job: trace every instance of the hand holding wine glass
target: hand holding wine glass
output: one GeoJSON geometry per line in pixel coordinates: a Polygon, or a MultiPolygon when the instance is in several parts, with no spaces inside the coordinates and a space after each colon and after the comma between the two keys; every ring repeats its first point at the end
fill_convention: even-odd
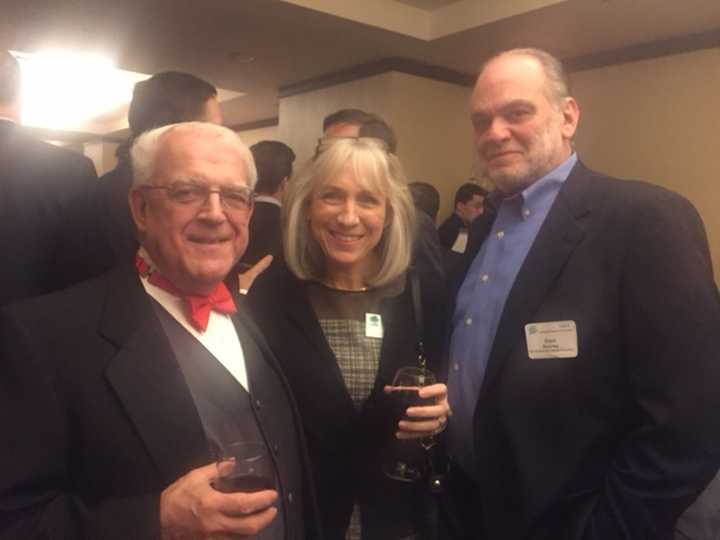
{"type": "Polygon", "coordinates": [[[217,462],[217,478],[212,485],[215,489],[224,493],[242,492],[251,493],[259,491],[275,489],[275,477],[272,464],[265,444],[260,442],[239,442],[228,445],[223,451],[217,462]]]}
{"type": "Polygon", "coordinates": [[[392,386],[386,386],[383,390],[388,394],[395,392],[411,392],[407,401],[406,409],[399,421],[396,435],[397,439],[421,439],[440,433],[445,429],[448,418],[452,414],[448,402],[446,384],[436,383],[434,375],[429,371],[423,368],[408,368],[402,368],[397,372],[392,386]]]}
{"type": "Polygon", "coordinates": [[[242,535],[250,536],[255,535],[270,525],[276,517],[278,512],[275,505],[279,494],[273,490],[246,492],[224,493],[214,488],[218,473],[216,462],[211,464],[191,470],[162,491],[160,498],[160,522],[162,538],[200,538],[242,535]]]}
{"type": "Polygon", "coordinates": [[[447,405],[447,392],[444,384],[437,384],[435,374],[423,367],[403,367],[398,370],[391,386],[385,387],[385,391],[392,399],[394,405],[398,431],[395,435],[394,443],[390,445],[389,458],[385,460],[384,469],[385,474],[394,479],[406,482],[414,482],[422,477],[426,468],[425,451],[436,443],[432,436],[440,432],[444,427],[449,409],[447,405]]]}

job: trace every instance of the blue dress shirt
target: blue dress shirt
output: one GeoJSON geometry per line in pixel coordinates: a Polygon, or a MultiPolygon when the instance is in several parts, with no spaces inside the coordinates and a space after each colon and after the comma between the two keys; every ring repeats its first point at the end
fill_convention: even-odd
{"type": "Polygon", "coordinates": [[[578,159],[574,152],[565,162],[520,193],[503,200],[499,208],[492,229],[472,263],[459,291],[452,321],[452,335],[450,347],[450,368],[448,382],[449,400],[454,416],[448,426],[449,450],[451,457],[468,475],[475,476],[473,438],[473,417],[489,356],[504,307],[516,277],[559,191],[578,159]]]}

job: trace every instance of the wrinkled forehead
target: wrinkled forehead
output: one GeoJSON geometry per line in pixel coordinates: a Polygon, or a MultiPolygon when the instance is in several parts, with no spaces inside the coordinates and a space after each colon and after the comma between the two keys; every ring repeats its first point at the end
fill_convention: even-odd
{"type": "Polygon", "coordinates": [[[540,63],[532,57],[520,55],[509,55],[496,58],[485,65],[476,82],[472,96],[472,106],[473,110],[489,107],[497,107],[509,102],[522,100],[533,101],[540,99],[548,99],[552,92],[550,84],[540,63]]]}

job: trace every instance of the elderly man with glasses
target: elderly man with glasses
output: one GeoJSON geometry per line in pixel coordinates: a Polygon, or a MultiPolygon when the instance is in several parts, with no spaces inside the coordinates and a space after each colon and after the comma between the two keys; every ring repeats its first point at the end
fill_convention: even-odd
{"type": "Polygon", "coordinates": [[[128,200],[142,242],[134,266],[119,267],[104,276],[56,294],[21,304],[0,313],[0,352],[4,375],[0,384],[0,426],[8,436],[0,450],[0,538],[136,539],[223,538],[250,536],[261,539],[317,538],[302,437],[294,404],[274,358],[261,334],[221,282],[246,248],[256,174],[251,154],[232,131],[211,124],[188,123],[155,129],[138,138],[132,149],[134,179],[128,200]],[[264,489],[229,492],[219,489],[217,459],[236,443],[258,442],[269,465],[264,489]]]}

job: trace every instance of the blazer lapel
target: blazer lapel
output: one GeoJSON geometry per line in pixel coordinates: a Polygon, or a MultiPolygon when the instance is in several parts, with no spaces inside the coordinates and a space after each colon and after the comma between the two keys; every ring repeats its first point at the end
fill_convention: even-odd
{"type": "Polygon", "coordinates": [[[542,226],[516,278],[505,305],[491,351],[481,393],[490,385],[506,363],[507,357],[513,348],[524,339],[524,325],[531,321],[534,314],[541,305],[547,293],[559,275],[575,248],[585,235],[581,220],[591,212],[582,195],[583,185],[587,180],[584,167],[579,163],[573,170],[561,189],[542,226]]]}
{"type": "Polygon", "coordinates": [[[317,392],[318,400],[322,402],[322,406],[328,419],[340,425],[344,425],[358,414],[346,388],[344,380],[336,359],[328,344],[320,325],[310,303],[305,294],[304,288],[300,282],[295,281],[287,289],[287,316],[291,323],[296,326],[311,346],[308,350],[298,351],[297,361],[304,363],[306,374],[306,384],[317,392]]]}
{"type": "Polygon", "coordinates": [[[204,431],[189,390],[159,321],[155,315],[150,298],[143,289],[134,270],[129,267],[120,269],[110,277],[105,308],[100,324],[100,332],[120,349],[108,367],[106,376],[135,426],[149,453],[166,481],[170,483],[191,469],[206,464],[210,458],[204,431]]]}

